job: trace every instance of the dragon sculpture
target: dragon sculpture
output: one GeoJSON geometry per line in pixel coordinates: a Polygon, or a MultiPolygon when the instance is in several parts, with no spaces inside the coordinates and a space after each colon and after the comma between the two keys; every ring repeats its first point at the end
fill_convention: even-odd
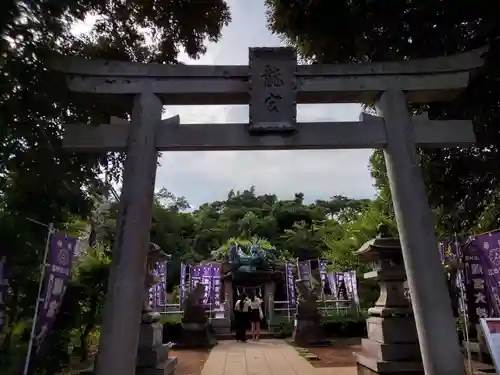
{"type": "Polygon", "coordinates": [[[234,242],[228,249],[228,261],[233,266],[233,270],[248,272],[263,271],[272,269],[278,258],[274,247],[266,249],[262,247],[257,243],[252,244],[248,246],[249,250],[245,251],[245,248],[234,242]]]}

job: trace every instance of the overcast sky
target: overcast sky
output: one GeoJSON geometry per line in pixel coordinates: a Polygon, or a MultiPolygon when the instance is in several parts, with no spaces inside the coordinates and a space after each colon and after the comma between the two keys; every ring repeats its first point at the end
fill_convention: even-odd
{"type": "MultiPolygon", "coordinates": [[[[329,150],[327,151],[262,151],[240,152],[225,151],[217,152],[164,152],[161,158],[156,181],[156,188],[165,187],[177,196],[185,196],[192,206],[196,207],[205,202],[225,199],[230,189],[242,190],[254,184],[258,193],[275,193],[281,198],[293,197],[296,192],[304,192],[306,200],[325,199],[338,194],[356,198],[373,197],[374,191],[368,168],[369,150],[329,150]]],[[[222,39],[216,44],[209,44],[207,53],[198,61],[193,61],[184,56],[181,61],[191,64],[214,64],[221,65],[248,64],[248,47],[270,47],[283,45],[279,39],[270,33],[266,27],[264,0],[227,0],[231,8],[232,20],[230,25],[222,31],[222,39]]],[[[248,106],[173,106],[167,108],[166,117],[179,113],[182,124],[216,122],[220,123],[248,122],[248,106]]],[[[298,121],[357,121],[362,107],[357,104],[340,104],[336,105],[298,105],[298,121]]]]}

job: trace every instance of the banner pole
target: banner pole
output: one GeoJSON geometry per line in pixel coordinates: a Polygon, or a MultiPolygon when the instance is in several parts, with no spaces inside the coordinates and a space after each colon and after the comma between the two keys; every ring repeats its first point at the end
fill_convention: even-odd
{"type": "Polygon", "coordinates": [[[186,272],[187,266],[183,263],[181,261],[180,270],[180,277],[179,296],[179,310],[183,312],[183,303],[185,290],[185,286],[186,272]]]}
{"type": "Polygon", "coordinates": [[[212,298],[213,292],[212,294],[213,288],[213,269],[212,271],[213,266],[212,263],[210,263],[208,272],[209,278],[209,286],[208,299],[207,297],[209,304],[209,321],[210,325],[212,321],[212,298]]]}
{"type": "Polygon", "coordinates": [[[47,235],[44,253],[42,265],[42,270],[41,270],[37,297],[32,325],[30,335],[29,343],[24,366],[23,375],[27,375],[28,373],[31,355],[33,348],[33,342],[36,328],[37,318],[40,306],[41,301],[41,296],[47,264],[47,260],[50,244],[50,238],[54,230],[54,224],[50,223],[48,227],[48,233],[47,235]]]}
{"type": "Polygon", "coordinates": [[[166,314],[168,311],[167,304],[168,306],[168,262],[169,264],[168,259],[165,263],[165,292],[164,290],[165,296],[165,301],[164,308],[166,314]]]}
{"type": "Polygon", "coordinates": [[[290,268],[288,263],[285,263],[285,275],[286,281],[287,301],[287,311],[288,321],[289,323],[291,319],[290,310],[290,284],[290,278],[289,276],[290,272],[290,268]]]}
{"type": "MultiPolygon", "coordinates": [[[[326,316],[326,304],[324,296],[324,286],[322,276],[322,264],[320,258],[318,258],[316,259],[317,263],[317,267],[319,276],[319,281],[321,286],[320,299],[322,303],[323,307],[322,313],[324,317],[325,314],[326,316]]],[[[311,269],[311,273],[312,275],[312,271],[311,269]]]]}
{"type": "Polygon", "coordinates": [[[312,291],[313,287],[312,280],[312,272],[311,259],[307,260],[307,263],[309,275],[308,274],[309,280],[309,287],[312,291]]]}

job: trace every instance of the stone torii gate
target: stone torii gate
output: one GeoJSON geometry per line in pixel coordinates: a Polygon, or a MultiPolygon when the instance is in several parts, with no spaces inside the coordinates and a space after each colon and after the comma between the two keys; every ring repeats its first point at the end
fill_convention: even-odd
{"type": "Polygon", "coordinates": [[[424,116],[412,118],[408,110],[408,102],[421,103],[451,100],[468,85],[472,71],[482,66],[484,49],[449,57],[399,62],[339,65],[298,65],[295,53],[291,48],[250,48],[249,66],[204,66],[145,64],[76,58],[63,58],[55,63],[55,69],[67,74],[70,91],[96,95],[111,114],[116,103],[132,110],[131,122],[117,121],[99,125],[67,124],[64,136],[64,147],[77,151],[126,151],[128,156],[125,164],[120,217],[104,316],[97,369],[97,375],[119,374],[133,375],[135,368],[141,307],[158,151],[328,149],[365,148],[382,148],[384,152],[411,295],[425,372],[429,375],[458,375],[464,373],[463,359],[460,352],[424,185],[417,161],[415,147],[442,147],[470,144],[475,141],[472,123],[468,121],[431,121],[424,116]],[[197,104],[250,104],[250,124],[209,124],[181,125],[178,117],[161,121],[162,107],[166,105],[192,105],[197,104]],[[296,123],[296,103],[353,103],[376,103],[377,116],[362,116],[359,122],[296,123]]]}

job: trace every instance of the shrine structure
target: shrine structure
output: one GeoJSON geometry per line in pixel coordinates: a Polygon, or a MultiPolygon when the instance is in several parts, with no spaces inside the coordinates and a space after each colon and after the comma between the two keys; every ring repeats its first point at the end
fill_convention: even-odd
{"type": "Polygon", "coordinates": [[[472,122],[465,120],[434,121],[424,116],[412,117],[407,104],[452,100],[469,84],[472,72],[483,66],[484,49],[453,56],[411,61],[344,65],[298,65],[294,50],[289,48],[250,48],[249,66],[205,66],[146,64],[78,58],[63,58],[55,62],[53,68],[67,74],[70,91],[88,94],[89,103],[100,107],[110,115],[131,113],[131,122],[115,121],[105,124],[67,124],[64,136],[64,147],[77,152],[126,151],[120,216],[102,327],[97,368],[97,375],[117,374],[133,375],[135,371],[144,282],[158,151],[330,149],[381,148],[384,152],[418,335],[424,370],[427,375],[464,375],[464,363],[459,347],[450,305],[424,186],[415,151],[415,147],[445,147],[472,144],[475,140],[472,122]],[[250,123],[180,125],[179,117],[162,120],[163,105],[197,105],[201,104],[248,104],[250,108],[250,123]],[[358,122],[335,122],[297,123],[296,118],[296,103],[353,103],[375,103],[377,116],[363,115],[358,122]]]}

